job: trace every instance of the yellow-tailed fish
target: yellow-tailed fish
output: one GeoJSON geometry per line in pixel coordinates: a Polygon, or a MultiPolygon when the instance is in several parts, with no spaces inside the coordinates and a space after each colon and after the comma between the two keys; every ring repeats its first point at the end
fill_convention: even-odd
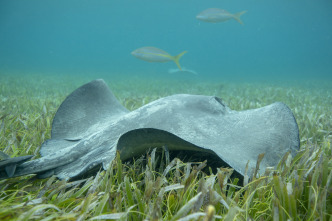
{"type": "Polygon", "coordinates": [[[134,56],[142,60],[150,62],[165,62],[174,61],[180,70],[181,70],[181,65],[180,67],[179,59],[188,51],[183,51],[183,52],[175,56],[173,56],[163,50],[160,49],[155,47],[143,47],[137,49],[130,53],[134,56]]]}
{"type": "Polygon", "coordinates": [[[223,9],[215,8],[210,8],[203,11],[196,16],[197,19],[206,22],[215,23],[227,21],[231,19],[235,19],[237,21],[241,24],[243,24],[242,19],[241,21],[240,16],[247,12],[245,11],[243,11],[238,13],[232,14],[227,11],[223,9]]]}

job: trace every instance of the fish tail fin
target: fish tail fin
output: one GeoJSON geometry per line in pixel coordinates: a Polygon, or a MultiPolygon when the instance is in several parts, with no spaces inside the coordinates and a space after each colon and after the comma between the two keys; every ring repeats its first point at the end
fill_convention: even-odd
{"type": "Polygon", "coordinates": [[[243,25],[244,24],[240,18],[240,16],[247,12],[248,11],[241,11],[243,12],[236,13],[233,15],[234,19],[239,22],[239,23],[243,25]]]}
{"type": "Polygon", "coordinates": [[[179,62],[180,58],[186,53],[187,53],[187,51],[183,51],[183,52],[175,56],[172,56],[172,59],[176,64],[181,71],[182,69],[179,62]]]}

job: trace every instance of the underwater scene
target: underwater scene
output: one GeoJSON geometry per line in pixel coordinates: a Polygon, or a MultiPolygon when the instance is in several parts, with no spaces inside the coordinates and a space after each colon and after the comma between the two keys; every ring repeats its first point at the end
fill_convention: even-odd
{"type": "Polygon", "coordinates": [[[138,0],[28,0],[0,0],[0,220],[270,220],[332,220],[332,1],[328,0],[170,0],[166,1],[138,0]]]}

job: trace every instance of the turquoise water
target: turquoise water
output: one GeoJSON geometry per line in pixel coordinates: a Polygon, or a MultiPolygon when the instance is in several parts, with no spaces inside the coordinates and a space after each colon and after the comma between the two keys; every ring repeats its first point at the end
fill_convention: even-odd
{"type": "Polygon", "coordinates": [[[249,82],[284,82],[301,80],[332,81],[332,0],[237,0],[233,1],[219,0],[170,0],[166,1],[154,0],[54,0],[0,0],[0,74],[9,73],[53,75],[63,74],[80,76],[93,74],[96,78],[106,76],[133,78],[177,78],[186,80],[197,79],[201,81],[208,80],[220,80],[249,82]],[[181,76],[181,74],[168,74],[169,69],[176,69],[175,63],[149,63],[133,57],[130,53],[134,50],[144,46],[152,46],[163,49],[174,56],[185,50],[189,51],[179,60],[182,66],[196,71],[198,75],[181,76]],[[197,14],[206,8],[218,8],[225,9],[232,13],[247,11],[242,17],[244,26],[233,20],[215,24],[202,22],[196,19],[197,14]]]}

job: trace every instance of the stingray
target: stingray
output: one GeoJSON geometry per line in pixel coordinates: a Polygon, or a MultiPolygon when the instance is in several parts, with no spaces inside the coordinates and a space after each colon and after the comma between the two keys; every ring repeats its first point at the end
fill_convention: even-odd
{"type": "Polygon", "coordinates": [[[116,98],[103,80],[98,79],[84,85],[75,90],[65,99],[58,109],[52,122],[51,138],[43,143],[40,150],[41,157],[30,161],[31,155],[13,158],[5,157],[0,162],[0,180],[30,174],[37,174],[38,178],[45,178],[54,175],[60,179],[70,179],[79,177],[96,168],[102,168],[106,170],[119,150],[121,160],[125,161],[140,156],[151,148],[165,146],[171,151],[194,152],[200,154],[211,154],[224,165],[232,168],[243,177],[248,162],[250,172],[255,167],[258,155],[264,153],[260,173],[264,172],[264,168],[276,166],[280,158],[287,152],[295,154],[299,147],[299,133],[296,121],[291,111],[285,104],[278,102],[260,108],[241,111],[231,110],[220,98],[213,96],[178,94],[158,99],[133,111],[127,110],[116,98]]]}

